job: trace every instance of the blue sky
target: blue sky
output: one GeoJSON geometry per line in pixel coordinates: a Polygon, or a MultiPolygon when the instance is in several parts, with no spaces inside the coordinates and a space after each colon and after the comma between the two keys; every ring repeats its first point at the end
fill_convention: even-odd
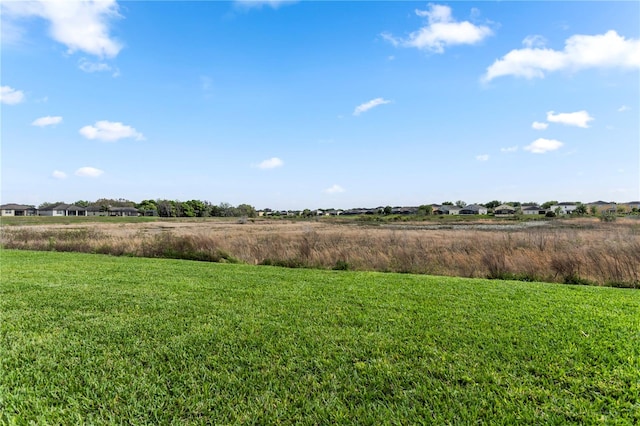
{"type": "Polygon", "coordinates": [[[279,209],[372,207],[382,205],[415,205],[461,200],[468,202],[507,201],[631,201],[640,199],[640,2],[384,2],[298,1],[281,2],[165,1],[3,1],[2,6],[1,97],[2,203],[39,204],[46,201],[94,200],[101,198],[204,200],[279,209]]]}

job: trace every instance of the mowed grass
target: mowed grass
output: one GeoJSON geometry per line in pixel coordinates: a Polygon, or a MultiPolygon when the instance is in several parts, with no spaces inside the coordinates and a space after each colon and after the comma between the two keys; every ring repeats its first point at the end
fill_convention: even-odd
{"type": "Polygon", "coordinates": [[[2,250],[1,257],[0,423],[9,424],[412,424],[637,424],[640,420],[640,293],[636,290],[397,274],[311,270],[66,253],[2,250]]]}

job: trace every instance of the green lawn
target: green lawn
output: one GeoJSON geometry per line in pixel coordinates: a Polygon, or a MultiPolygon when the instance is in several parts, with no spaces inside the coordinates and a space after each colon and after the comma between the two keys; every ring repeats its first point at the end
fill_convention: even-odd
{"type": "Polygon", "coordinates": [[[0,423],[7,424],[380,424],[638,424],[640,420],[640,294],[637,290],[391,274],[309,270],[65,253],[1,251],[0,322],[0,423]]]}

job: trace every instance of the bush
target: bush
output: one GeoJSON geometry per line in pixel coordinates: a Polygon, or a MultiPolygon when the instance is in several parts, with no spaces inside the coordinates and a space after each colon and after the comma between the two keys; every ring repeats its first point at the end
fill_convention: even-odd
{"type": "Polygon", "coordinates": [[[617,217],[614,213],[603,213],[599,218],[601,222],[608,222],[606,223],[615,222],[617,218],[617,217]]]}

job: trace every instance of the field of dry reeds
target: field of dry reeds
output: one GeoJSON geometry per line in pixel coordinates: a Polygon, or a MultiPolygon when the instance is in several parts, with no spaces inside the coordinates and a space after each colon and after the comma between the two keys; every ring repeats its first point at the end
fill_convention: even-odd
{"type": "Polygon", "coordinates": [[[333,223],[321,221],[258,221],[251,223],[211,221],[166,221],[135,223],[97,223],[83,222],[60,224],[2,226],[1,245],[8,249],[72,251],[134,256],[180,258],[206,261],[229,262],[296,267],[397,272],[439,275],[618,286],[640,288],[640,220],[622,219],[612,223],[604,223],[594,219],[570,219],[544,222],[501,223],[495,222],[423,225],[419,223],[388,224],[376,226],[354,223],[333,223]]]}

